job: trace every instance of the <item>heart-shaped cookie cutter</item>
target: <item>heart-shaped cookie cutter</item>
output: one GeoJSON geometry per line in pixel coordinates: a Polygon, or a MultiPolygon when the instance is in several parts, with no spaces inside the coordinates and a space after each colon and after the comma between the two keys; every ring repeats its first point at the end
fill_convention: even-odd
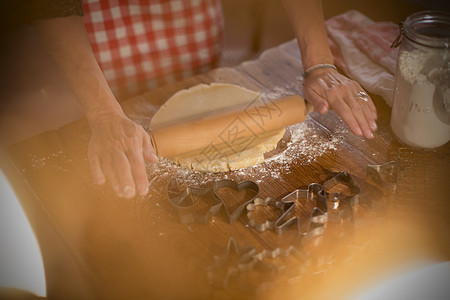
{"type": "Polygon", "coordinates": [[[252,202],[258,197],[259,193],[259,186],[255,182],[251,181],[243,181],[239,183],[229,179],[224,179],[214,182],[213,186],[214,192],[214,197],[222,202],[229,220],[229,223],[232,224],[242,213],[248,204],[252,202]],[[225,188],[230,188],[238,192],[245,190],[250,190],[254,192],[254,195],[246,201],[240,204],[235,210],[231,210],[226,204],[224,200],[216,193],[221,189],[225,188]]]}
{"type": "Polygon", "coordinates": [[[221,201],[217,200],[214,196],[213,189],[208,187],[209,188],[202,188],[198,187],[188,186],[181,195],[174,197],[169,197],[170,202],[176,209],[181,223],[200,223],[202,224],[207,222],[210,218],[218,213],[223,205],[221,201]],[[204,214],[199,213],[197,202],[192,201],[194,197],[196,198],[203,199],[208,198],[208,201],[212,201],[213,204],[209,207],[208,211],[204,214]]]}
{"type": "Polygon", "coordinates": [[[180,219],[181,223],[206,223],[213,216],[219,213],[221,208],[224,207],[230,224],[236,221],[242,213],[246,206],[248,204],[258,197],[259,193],[259,187],[254,181],[245,181],[238,183],[233,180],[227,179],[222,179],[214,182],[206,187],[187,186],[183,192],[174,197],[170,195],[172,194],[169,190],[168,195],[169,201],[176,210],[180,219]],[[237,192],[245,190],[251,190],[254,194],[247,201],[240,203],[238,207],[233,210],[227,206],[226,201],[218,194],[218,190],[229,188],[237,192]],[[206,200],[213,203],[205,214],[199,213],[198,201],[192,201],[193,197],[206,200]]]}

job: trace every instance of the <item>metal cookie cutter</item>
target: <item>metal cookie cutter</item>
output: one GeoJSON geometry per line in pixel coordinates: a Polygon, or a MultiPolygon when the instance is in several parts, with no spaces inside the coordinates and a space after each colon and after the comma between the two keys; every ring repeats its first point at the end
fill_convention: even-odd
{"type": "Polygon", "coordinates": [[[259,260],[255,260],[254,262],[248,270],[244,270],[240,272],[237,279],[238,287],[240,290],[247,291],[258,294],[268,290],[272,288],[275,283],[274,278],[278,271],[275,265],[267,264],[259,260]]]}
{"type": "Polygon", "coordinates": [[[351,202],[355,196],[359,195],[360,189],[358,185],[354,181],[351,175],[346,171],[337,173],[337,174],[322,185],[327,201],[327,205],[328,221],[338,223],[341,219],[346,217],[351,218],[352,216],[351,202]]]}
{"type": "Polygon", "coordinates": [[[283,251],[279,249],[275,251],[266,251],[256,254],[256,249],[252,246],[240,246],[232,236],[228,241],[226,252],[219,256],[214,256],[214,263],[206,269],[206,273],[209,284],[225,289],[228,288],[232,279],[236,280],[239,289],[257,292],[264,290],[271,282],[274,275],[280,270],[274,265],[263,262],[264,257],[274,258],[281,255],[286,256],[290,255],[290,250],[283,251]]]}
{"type": "Polygon", "coordinates": [[[363,188],[364,192],[361,196],[358,204],[368,207],[372,211],[385,212],[389,205],[395,205],[395,201],[388,200],[396,193],[398,178],[403,166],[397,161],[390,161],[385,163],[372,165],[367,166],[365,181],[363,188]]]}
{"type": "Polygon", "coordinates": [[[206,223],[212,216],[218,214],[223,204],[213,196],[214,193],[212,188],[203,188],[188,186],[181,195],[174,197],[173,198],[169,197],[170,202],[176,209],[178,213],[181,223],[206,223]],[[200,201],[204,201],[203,205],[210,206],[206,213],[200,213],[201,209],[200,201]]]}
{"type": "Polygon", "coordinates": [[[255,182],[249,181],[244,181],[240,183],[228,179],[224,179],[213,182],[212,187],[210,183],[206,188],[187,186],[182,193],[172,197],[172,191],[168,192],[169,201],[176,210],[182,223],[205,223],[213,216],[219,213],[221,208],[224,207],[230,224],[234,222],[241,214],[245,208],[247,204],[251,202],[258,197],[259,191],[259,187],[255,182]],[[218,192],[223,189],[229,188],[237,192],[248,190],[253,194],[245,201],[238,204],[237,208],[233,209],[230,206],[218,192]]]}
{"type": "Polygon", "coordinates": [[[228,241],[226,253],[219,256],[214,256],[214,263],[206,269],[207,278],[209,283],[218,287],[227,288],[231,278],[239,275],[241,271],[251,270],[256,261],[253,257],[256,251],[255,247],[251,246],[240,246],[232,236],[228,241]]]}
{"type": "Polygon", "coordinates": [[[305,236],[307,235],[311,238],[317,234],[321,234],[323,231],[323,225],[327,222],[327,217],[326,213],[327,209],[327,204],[326,199],[323,193],[323,189],[321,185],[316,183],[311,183],[306,190],[298,189],[281,199],[280,203],[283,205],[283,214],[275,221],[274,226],[275,232],[281,234],[294,224],[296,224],[298,233],[305,236]],[[309,207],[311,211],[311,213],[305,212],[309,207]],[[301,199],[307,200],[302,204],[301,199]]]}
{"type": "Polygon", "coordinates": [[[325,194],[331,194],[338,195],[340,200],[345,200],[350,198],[358,194],[359,194],[360,190],[359,186],[355,183],[351,175],[346,171],[339,173],[324,183],[322,185],[325,194]]]}
{"type": "Polygon", "coordinates": [[[245,181],[238,183],[232,180],[227,179],[223,179],[215,182],[213,187],[214,191],[214,197],[219,200],[220,200],[224,207],[230,223],[231,224],[240,216],[247,205],[252,202],[258,197],[259,193],[259,186],[255,182],[251,181],[245,181]],[[253,193],[248,200],[244,202],[239,204],[237,208],[233,209],[225,202],[223,197],[218,194],[219,191],[226,188],[229,188],[237,192],[240,192],[245,190],[250,191],[253,193]]]}
{"type": "Polygon", "coordinates": [[[247,212],[248,224],[253,227],[257,230],[261,232],[270,229],[274,229],[274,223],[279,216],[280,215],[281,207],[275,200],[268,196],[266,199],[257,198],[246,206],[247,212]]]}
{"type": "Polygon", "coordinates": [[[281,259],[279,263],[274,263],[273,261],[278,259],[279,258],[285,258],[289,256],[293,255],[298,258],[301,254],[301,252],[296,249],[293,245],[292,245],[287,248],[284,249],[280,248],[276,248],[272,250],[266,249],[265,249],[258,253],[254,255],[254,258],[258,260],[267,264],[269,264],[275,267],[276,271],[279,272],[287,268],[286,262],[281,259]],[[269,263],[267,263],[267,261],[272,261],[269,263]]]}
{"type": "Polygon", "coordinates": [[[397,182],[398,174],[400,170],[400,164],[396,161],[390,161],[382,164],[372,165],[367,165],[366,181],[371,181],[382,188],[386,189],[395,189],[397,182]]]}

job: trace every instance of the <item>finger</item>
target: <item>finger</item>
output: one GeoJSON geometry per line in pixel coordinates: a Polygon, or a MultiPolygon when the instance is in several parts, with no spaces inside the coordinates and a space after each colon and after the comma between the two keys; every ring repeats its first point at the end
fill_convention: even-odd
{"type": "Polygon", "coordinates": [[[104,157],[103,162],[104,173],[105,173],[107,179],[117,196],[122,197],[123,197],[121,189],[120,190],[119,180],[115,171],[114,166],[114,162],[110,154],[106,154],[104,157]]]}
{"type": "Polygon", "coordinates": [[[143,154],[139,149],[133,148],[127,152],[132,174],[136,188],[137,193],[141,196],[144,196],[148,191],[148,181],[143,154]]]}
{"type": "Polygon", "coordinates": [[[368,106],[370,110],[373,114],[373,118],[376,119],[377,119],[377,110],[375,105],[369,95],[369,99],[368,106]]]}
{"type": "Polygon", "coordinates": [[[88,158],[90,164],[90,168],[94,183],[98,185],[102,185],[105,184],[106,180],[104,173],[101,166],[101,160],[99,156],[97,154],[89,153],[88,158]]]}
{"type": "Polygon", "coordinates": [[[113,170],[116,174],[121,195],[125,198],[133,198],[136,194],[136,190],[130,165],[128,158],[123,151],[118,151],[114,153],[113,158],[114,165],[113,166],[113,170]]]}
{"type": "Polygon", "coordinates": [[[364,95],[366,104],[366,105],[363,107],[368,108],[368,117],[369,115],[371,119],[377,119],[377,113],[376,108],[371,98],[367,92],[360,86],[360,84],[354,81],[353,82],[353,86],[352,91],[356,91],[354,95],[358,95],[360,93],[364,95]]]}
{"type": "Polygon", "coordinates": [[[369,95],[364,91],[368,98],[367,104],[367,108],[368,108],[370,112],[371,118],[376,119],[377,119],[377,111],[374,103],[369,95]]]}
{"type": "Polygon", "coordinates": [[[156,156],[155,151],[152,145],[150,137],[148,134],[144,134],[143,143],[143,155],[145,160],[151,162],[156,162],[158,161],[158,157],[156,156]]]}
{"type": "Polygon", "coordinates": [[[377,119],[377,113],[376,108],[370,96],[361,88],[359,84],[356,83],[356,87],[353,89],[356,91],[360,91],[358,92],[354,92],[356,93],[352,95],[357,97],[355,97],[357,101],[362,100],[361,104],[365,103],[364,108],[366,108],[365,111],[367,113],[367,117],[374,120],[377,119]],[[364,96],[363,97],[362,99],[360,95],[364,96]]]}
{"type": "Polygon", "coordinates": [[[371,139],[373,138],[373,134],[368,121],[366,118],[366,114],[365,111],[369,108],[363,109],[364,106],[367,106],[367,102],[357,98],[358,97],[348,97],[347,100],[346,100],[361,130],[366,138],[371,139]]]}
{"type": "MultiPolygon", "coordinates": [[[[355,102],[362,110],[365,121],[365,123],[370,129],[373,132],[377,130],[376,120],[377,118],[376,108],[373,102],[368,94],[364,91],[354,93],[352,98],[355,102]]],[[[365,125],[362,125],[363,130],[366,137],[371,138],[372,134],[371,134],[366,130],[364,130],[365,125]]],[[[363,121],[361,117],[358,122],[363,121]]]]}
{"type": "Polygon", "coordinates": [[[368,103],[364,104],[362,104],[362,107],[366,121],[367,121],[368,125],[372,132],[375,132],[378,128],[376,122],[377,117],[376,110],[375,108],[375,112],[373,111],[371,105],[369,104],[373,104],[370,100],[368,103]]]}
{"type": "Polygon", "coordinates": [[[330,97],[331,105],[332,109],[338,114],[347,125],[350,130],[356,135],[358,136],[362,136],[363,134],[358,122],[355,118],[354,114],[349,106],[346,102],[347,101],[340,100],[335,97],[330,97]]]}
{"type": "Polygon", "coordinates": [[[315,110],[321,114],[325,114],[328,110],[329,109],[327,100],[324,97],[317,93],[315,89],[308,85],[305,85],[304,95],[306,100],[311,104],[312,104],[315,110]]]}
{"type": "Polygon", "coordinates": [[[372,131],[377,129],[375,121],[376,113],[372,112],[372,108],[375,108],[372,101],[370,97],[360,86],[357,82],[353,81],[344,89],[344,98],[347,104],[351,110],[356,121],[357,122],[362,133],[366,138],[371,139],[373,138],[373,133],[372,131]]]}

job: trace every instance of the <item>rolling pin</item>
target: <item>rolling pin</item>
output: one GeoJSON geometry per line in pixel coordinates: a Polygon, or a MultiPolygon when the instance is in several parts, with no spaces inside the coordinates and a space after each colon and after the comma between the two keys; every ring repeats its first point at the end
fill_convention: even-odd
{"type": "Polygon", "coordinates": [[[150,132],[151,141],[158,157],[169,157],[205,148],[209,146],[231,142],[233,138],[237,137],[236,132],[239,138],[254,136],[305,121],[308,109],[303,98],[299,95],[292,95],[277,99],[259,103],[248,108],[244,109],[235,109],[216,113],[196,119],[167,125],[162,127],[152,128],[150,132]]]}

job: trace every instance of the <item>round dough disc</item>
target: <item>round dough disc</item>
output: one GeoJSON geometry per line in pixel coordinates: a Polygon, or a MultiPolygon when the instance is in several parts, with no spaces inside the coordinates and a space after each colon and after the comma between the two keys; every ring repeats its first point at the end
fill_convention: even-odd
{"type": "MultiPolygon", "coordinates": [[[[151,121],[150,128],[160,127],[177,121],[201,117],[220,110],[227,109],[231,107],[244,109],[246,107],[260,95],[257,92],[246,89],[236,85],[214,83],[209,85],[204,84],[200,84],[185,90],[180,91],[173,95],[156,113],[151,121]]],[[[250,137],[244,140],[239,140],[240,151],[236,151],[237,147],[224,144],[218,145],[212,145],[206,148],[172,157],[168,158],[180,165],[195,170],[217,172],[235,170],[251,166],[263,162],[265,153],[276,148],[278,141],[284,136],[285,128],[250,137]]]]}

